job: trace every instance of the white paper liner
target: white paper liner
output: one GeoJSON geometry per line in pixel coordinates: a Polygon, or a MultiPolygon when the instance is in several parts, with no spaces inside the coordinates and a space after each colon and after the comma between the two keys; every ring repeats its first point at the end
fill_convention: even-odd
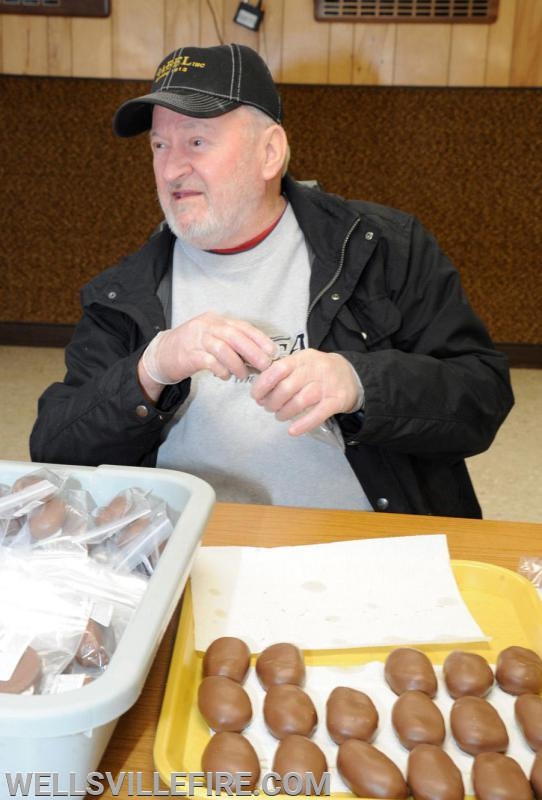
{"type": "Polygon", "coordinates": [[[487,641],[487,637],[472,617],[460,593],[452,570],[445,536],[438,534],[336,542],[327,544],[271,548],[231,547],[203,547],[199,550],[191,576],[194,607],[196,649],[204,651],[215,638],[227,635],[241,637],[256,654],[273,642],[290,641],[302,649],[333,650],[356,647],[395,646],[405,644],[487,641]]]}

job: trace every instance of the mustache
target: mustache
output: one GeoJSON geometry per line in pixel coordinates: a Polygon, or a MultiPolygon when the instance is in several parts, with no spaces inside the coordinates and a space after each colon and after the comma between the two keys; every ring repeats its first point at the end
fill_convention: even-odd
{"type": "Polygon", "coordinates": [[[190,191],[201,192],[203,188],[191,185],[183,181],[179,180],[175,180],[167,183],[167,188],[169,192],[190,191]]]}

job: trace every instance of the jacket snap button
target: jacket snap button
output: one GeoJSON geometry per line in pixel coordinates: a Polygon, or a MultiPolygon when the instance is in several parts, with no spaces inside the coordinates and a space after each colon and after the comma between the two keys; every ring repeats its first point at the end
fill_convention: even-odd
{"type": "Polygon", "coordinates": [[[389,505],[389,501],[386,497],[382,497],[377,499],[376,504],[377,508],[381,511],[384,511],[388,509],[389,505]]]}
{"type": "Polygon", "coordinates": [[[143,404],[136,406],[136,415],[141,418],[144,418],[148,416],[149,412],[149,410],[147,406],[143,404]]]}
{"type": "Polygon", "coordinates": [[[368,336],[368,334],[364,331],[361,332],[361,337],[365,340],[367,340],[368,336]]]}
{"type": "Polygon", "coordinates": [[[372,240],[374,235],[375,234],[371,231],[367,231],[365,234],[365,239],[368,240],[372,240]]]}
{"type": "Polygon", "coordinates": [[[338,293],[334,293],[331,295],[331,299],[334,301],[338,301],[340,298],[340,294],[338,293]]]}
{"type": "Polygon", "coordinates": [[[107,296],[109,298],[107,299],[113,300],[117,297],[117,293],[114,291],[110,291],[107,296]]]}

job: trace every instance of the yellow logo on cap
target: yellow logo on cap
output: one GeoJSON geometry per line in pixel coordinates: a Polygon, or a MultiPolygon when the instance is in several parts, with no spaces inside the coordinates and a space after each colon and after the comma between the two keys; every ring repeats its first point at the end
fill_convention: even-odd
{"type": "Polygon", "coordinates": [[[187,72],[190,67],[197,68],[205,68],[206,64],[203,62],[191,61],[188,56],[178,56],[178,57],[171,59],[164,64],[160,66],[155,75],[154,81],[160,81],[171,73],[180,72],[187,72]]]}

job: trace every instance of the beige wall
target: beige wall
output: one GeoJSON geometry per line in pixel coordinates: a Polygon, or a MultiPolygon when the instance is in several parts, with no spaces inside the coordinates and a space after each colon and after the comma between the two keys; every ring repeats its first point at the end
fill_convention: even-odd
{"type": "Polygon", "coordinates": [[[500,0],[499,20],[493,25],[324,23],[314,21],[312,0],[265,0],[265,21],[257,34],[231,22],[239,0],[111,0],[112,15],[105,19],[67,18],[0,14],[0,66],[3,73],[37,75],[149,79],[162,56],[181,44],[212,45],[235,40],[255,47],[267,61],[276,80],[283,83],[392,85],[484,86],[542,86],[542,0],[500,0]]]}

